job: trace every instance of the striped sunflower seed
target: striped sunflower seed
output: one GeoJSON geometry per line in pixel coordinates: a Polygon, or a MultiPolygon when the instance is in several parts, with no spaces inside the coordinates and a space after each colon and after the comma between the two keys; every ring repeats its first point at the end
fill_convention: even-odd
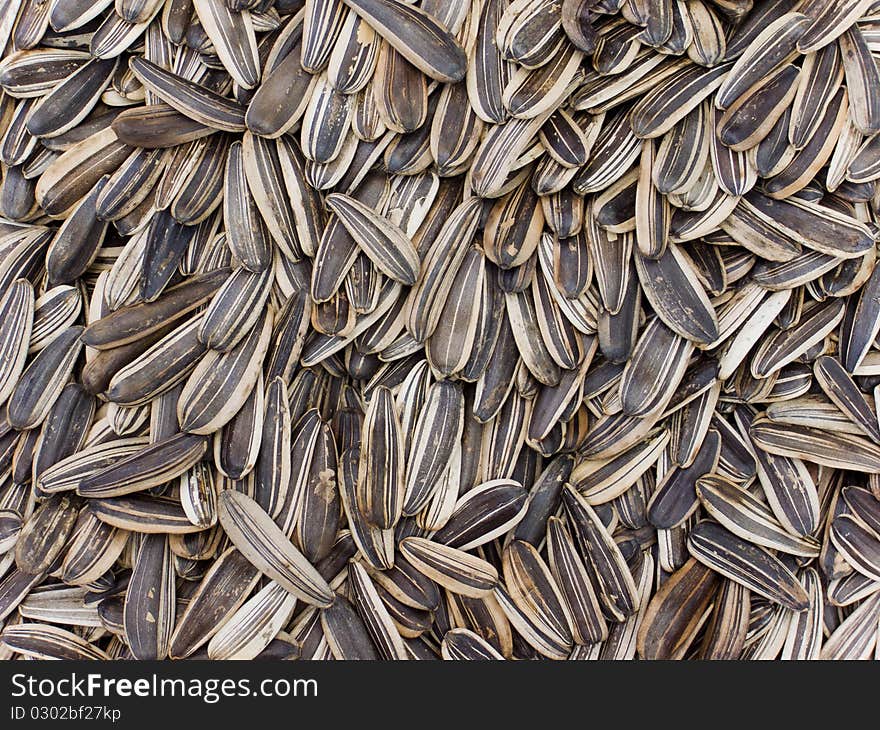
{"type": "Polygon", "coordinates": [[[307,0],[117,0],[46,2],[0,2],[0,478],[0,652],[6,658],[757,659],[861,658],[875,654],[880,570],[880,373],[877,244],[880,171],[877,3],[866,0],[587,0],[307,0]]]}

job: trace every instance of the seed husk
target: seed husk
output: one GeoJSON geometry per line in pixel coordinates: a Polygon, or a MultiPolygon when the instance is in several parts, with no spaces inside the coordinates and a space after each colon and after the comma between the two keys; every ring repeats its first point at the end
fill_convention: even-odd
{"type": "Polygon", "coordinates": [[[171,0],[25,1],[0,10],[0,589],[1,653],[5,658],[756,659],[860,658],[876,654],[880,545],[878,185],[880,181],[877,3],[866,0],[484,0],[171,0]]]}

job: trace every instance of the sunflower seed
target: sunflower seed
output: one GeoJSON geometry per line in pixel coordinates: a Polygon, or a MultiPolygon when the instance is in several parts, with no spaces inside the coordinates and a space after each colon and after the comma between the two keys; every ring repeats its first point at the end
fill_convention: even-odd
{"type": "Polygon", "coordinates": [[[12,658],[657,658],[792,659],[874,655],[880,578],[880,460],[876,186],[880,176],[876,6],[871,0],[761,0],[452,0],[172,0],[29,1],[6,3],[0,24],[0,542],[2,656],[12,658]]]}

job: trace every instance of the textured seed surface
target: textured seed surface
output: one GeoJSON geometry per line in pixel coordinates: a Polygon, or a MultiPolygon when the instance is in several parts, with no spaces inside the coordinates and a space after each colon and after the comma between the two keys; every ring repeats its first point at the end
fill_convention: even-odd
{"type": "Polygon", "coordinates": [[[880,65],[880,3],[863,0],[226,0],[0,0],[0,657],[18,659],[775,659],[857,659],[880,656],[880,65]]]}

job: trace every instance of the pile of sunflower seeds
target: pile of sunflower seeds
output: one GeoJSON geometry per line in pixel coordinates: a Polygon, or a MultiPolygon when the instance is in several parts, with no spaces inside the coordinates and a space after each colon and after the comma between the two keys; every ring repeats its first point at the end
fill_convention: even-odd
{"type": "Polygon", "coordinates": [[[876,267],[880,200],[880,1],[864,0],[0,0],[0,617],[2,658],[425,659],[854,659],[880,655],[880,267],[876,267]]]}

